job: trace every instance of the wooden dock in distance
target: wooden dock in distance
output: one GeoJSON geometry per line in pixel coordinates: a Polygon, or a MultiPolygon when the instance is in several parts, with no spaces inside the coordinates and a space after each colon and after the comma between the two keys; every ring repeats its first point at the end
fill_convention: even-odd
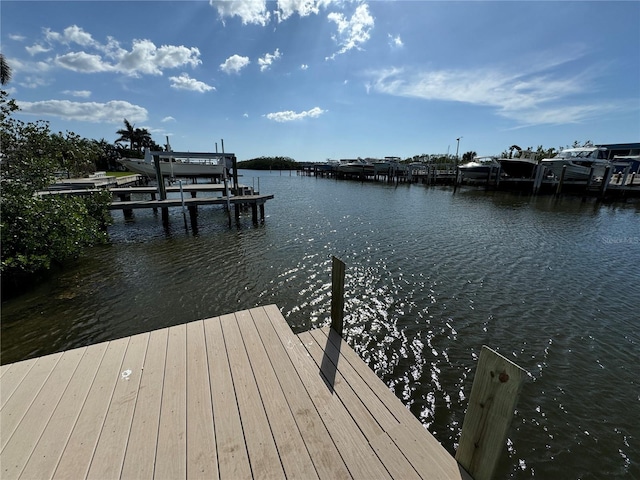
{"type": "Polygon", "coordinates": [[[265,220],[264,205],[266,201],[274,198],[274,194],[264,195],[254,192],[252,188],[243,185],[239,185],[233,189],[233,194],[228,200],[226,196],[208,197],[197,197],[197,192],[211,193],[225,195],[227,188],[224,184],[189,184],[191,185],[173,186],[165,187],[165,193],[177,193],[182,192],[181,198],[164,198],[156,199],[157,187],[135,187],[113,188],[109,191],[121,200],[113,200],[109,207],[110,210],[123,210],[126,215],[130,215],[133,209],[161,208],[163,212],[163,222],[168,222],[167,207],[187,207],[193,223],[197,213],[197,206],[204,205],[215,205],[234,206],[236,221],[239,220],[241,207],[250,207],[252,211],[252,219],[254,224],[258,224],[258,211],[260,216],[260,222],[265,220]],[[131,200],[131,194],[149,195],[152,200],[131,200]]]}
{"type": "Polygon", "coordinates": [[[2,366],[0,370],[0,475],[3,479],[60,478],[173,478],[299,478],[303,479],[390,478],[466,479],[470,477],[355,353],[335,332],[327,328],[294,335],[275,304],[189,323],[2,366]]]}

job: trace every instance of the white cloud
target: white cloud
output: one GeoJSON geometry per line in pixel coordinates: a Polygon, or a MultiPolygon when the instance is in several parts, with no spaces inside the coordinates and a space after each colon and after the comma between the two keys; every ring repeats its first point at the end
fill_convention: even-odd
{"type": "Polygon", "coordinates": [[[162,119],[161,122],[165,123],[168,122],[174,122],[175,120],[175,118],[171,116],[167,116],[162,119]]]}
{"type": "Polygon", "coordinates": [[[296,121],[301,120],[305,118],[316,118],[327,112],[318,107],[314,107],[313,109],[307,111],[299,112],[289,111],[285,111],[270,113],[265,115],[267,119],[279,122],[283,122],[296,121]]]}
{"type": "Polygon", "coordinates": [[[301,70],[306,70],[310,67],[306,64],[302,64],[300,67],[301,70]]]}
{"type": "Polygon", "coordinates": [[[339,51],[326,59],[332,59],[341,54],[353,49],[360,49],[362,45],[370,39],[370,34],[375,22],[369,11],[367,4],[359,4],[351,18],[347,19],[345,15],[341,13],[333,12],[328,14],[327,18],[336,23],[338,33],[332,37],[341,47],[339,51]]]}
{"type": "Polygon", "coordinates": [[[264,26],[269,22],[271,13],[267,9],[267,4],[266,0],[235,0],[231,1],[227,0],[218,1],[214,0],[210,0],[210,5],[216,8],[220,17],[224,21],[225,17],[232,17],[237,16],[241,19],[243,24],[255,24],[264,26]]]}
{"type": "Polygon", "coordinates": [[[63,94],[81,98],[87,98],[91,96],[91,91],[85,90],[76,90],[74,91],[70,90],[66,90],[62,92],[63,94]]]}
{"type": "Polygon", "coordinates": [[[14,41],[18,41],[21,42],[27,39],[26,38],[26,37],[22,35],[14,34],[9,34],[9,38],[14,41]]]}
{"type": "Polygon", "coordinates": [[[388,34],[389,41],[389,45],[393,48],[398,48],[403,47],[403,43],[400,36],[399,35],[394,37],[390,34],[388,34]]]}
{"type": "Polygon", "coordinates": [[[305,17],[314,14],[318,14],[321,7],[326,7],[334,1],[332,0],[278,0],[276,14],[280,22],[284,21],[294,14],[296,13],[301,17],[305,17]]]}
{"type": "Polygon", "coordinates": [[[72,25],[64,29],[62,33],[55,32],[48,28],[44,29],[45,38],[50,42],[57,42],[69,45],[73,43],[85,47],[96,46],[99,44],[92,37],[92,35],[86,32],[80,27],[76,25],[72,25]]]}
{"type": "Polygon", "coordinates": [[[248,118],[249,117],[248,113],[244,113],[243,116],[244,118],[248,118]]]}
{"type": "Polygon", "coordinates": [[[29,47],[25,47],[25,48],[30,55],[33,56],[37,54],[47,52],[51,50],[51,48],[38,44],[34,44],[33,46],[29,47]]]}
{"type": "Polygon", "coordinates": [[[266,53],[264,57],[257,59],[260,66],[260,71],[262,72],[270,68],[274,61],[278,59],[282,56],[278,48],[277,47],[273,54],[266,53]]]}
{"type": "Polygon", "coordinates": [[[215,87],[208,85],[205,83],[192,78],[186,73],[182,73],[179,77],[174,76],[169,78],[172,82],[171,87],[176,89],[194,91],[203,93],[211,90],[215,90],[215,87]]]}
{"type": "MultiPolygon", "coordinates": [[[[143,74],[154,75],[162,75],[163,70],[187,66],[196,67],[201,64],[199,48],[173,45],[164,45],[157,47],[152,41],[145,39],[134,40],[130,51],[122,48],[117,40],[109,36],[105,44],[97,42],[89,33],[75,25],[68,27],[61,33],[46,29],[44,31],[45,38],[50,45],[58,43],[66,45],[76,44],[84,48],[80,51],[75,51],[55,56],[54,62],[58,66],[78,72],[90,73],[103,72],[117,72],[136,77],[143,74]]],[[[37,44],[30,48],[30,53],[34,54],[45,50],[41,45],[37,44]]]]}
{"type": "Polygon", "coordinates": [[[110,123],[121,123],[123,117],[132,122],[147,121],[148,111],[144,108],[125,101],[110,101],[106,103],[88,102],[74,102],[66,100],[47,100],[36,102],[28,102],[18,101],[21,113],[42,116],[53,116],[62,118],[68,120],[83,121],[97,123],[103,122],[110,123]]]}
{"type": "Polygon", "coordinates": [[[115,69],[113,65],[103,62],[101,55],[90,54],[83,52],[74,52],[55,57],[55,63],[59,66],[76,72],[91,73],[110,71],[114,71],[115,69]]]}
{"type": "Polygon", "coordinates": [[[120,71],[136,76],[140,73],[146,74],[161,75],[163,69],[170,68],[174,68],[186,65],[190,65],[194,67],[202,63],[199,57],[200,53],[198,48],[194,47],[176,46],[164,45],[158,48],[154,43],[149,40],[134,40],[132,51],[120,56],[119,61],[116,68],[120,71]]]}
{"type": "Polygon", "coordinates": [[[53,82],[50,78],[46,77],[27,75],[18,83],[25,88],[37,88],[49,85],[53,82]]]}
{"type": "Polygon", "coordinates": [[[599,113],[610,111],[615,106],[606,103],[579,105],[575,104],[577,97],[588,90],[591,77],[590,73],[581,73],[565,78],[554,77],[544,67],[515,73],[506,69],[492,68],[466,71],[446,70],[423,72],[411,72],[395,68],[375,72],[371,74],[372,81],[366,85],[367,90],[391,95],[429,100],[460,102],[493,108],[498,115],[529,125],[548,124],[578,123],[599,113]],[[574,103],[564,106],[558,106],[569,102],[574,103]]]}
{"type": "Polygon", "coordinates": [[[14,72],[25,73],[37,73],[42,74],[47,72],[51,69],[51,65],[45,62],[41,61],[34,62],[30,61],[26,61],[16,58],[9,58],[8,60],[14,72]]]}
{"type": "Polygon", "coordinates": [[[250,64],[250,61],[248,57],[245,57],[235,54],[225,60],[225,62],[220,65],[220,69],[224,72],[228,74],[239,73],[241,69],[250,64]]]}

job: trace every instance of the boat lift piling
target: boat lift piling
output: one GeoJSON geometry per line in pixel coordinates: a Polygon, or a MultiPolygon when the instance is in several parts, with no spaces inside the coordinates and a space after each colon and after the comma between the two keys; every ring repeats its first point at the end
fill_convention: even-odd
{"type": "MultiPolygon", "coordinates": [[[[230,196],[227,180],[227,175],[226,160],[224,154],[224,142],[221,138],[221,144],[223,164],[223,179],[225,190],[226,201],[228,216],[229,227],[231,227],[231,208],[230,199],[229,194],[230,196]]],[[[217,151],[217,144],[216,149],[217,151]]]]}
{"type": "Polygon", "coordinates": [[[613,173],[613,170],[609,164],[605,169],[605,171],[602,180],[599,199],[602,200],[605,198],[605,194],[613,173]]]}
{"type": "Polygon", "coordinates": [[[558,197],[561,195],[562,189],[564,183],[567,166],[563,164],[562,171],[560,177],[559,182],[556,189],[555,196],[558,197]]]}
{"type": "MultiPolygon", "coordinates": [[[[166,187],[165,189],[164,178],[162,175],[160,163],[160,154],[154,154],[153,157],[156,174],[158,189],[160,200],[167,200],[166,187]]],[[[168,210],[167,206],[161,208],[162,221],[164,226],[168,226],[169,221],[168,210]]]]}

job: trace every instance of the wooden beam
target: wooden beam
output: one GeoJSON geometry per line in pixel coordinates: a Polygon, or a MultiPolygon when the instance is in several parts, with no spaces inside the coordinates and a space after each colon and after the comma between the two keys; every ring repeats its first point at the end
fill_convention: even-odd
{"type": "Polygon", "coordinates": [[[478,363],[467,410],[464,419],[459,446],[455,457],[459,464],[476,480],[488,480],[492,479],[500,456],[505,446],[506,438],[518,397],[527,374],[522,368],[486,346],[483,346],[478,363]]]}
{"type": "Polygon", "coordinates": [[[331,326],[341,337],[343,330],[344,304],[344,291],[345,263],[334,256],[332,260],[332,287],[331,310],[331,326]]]}

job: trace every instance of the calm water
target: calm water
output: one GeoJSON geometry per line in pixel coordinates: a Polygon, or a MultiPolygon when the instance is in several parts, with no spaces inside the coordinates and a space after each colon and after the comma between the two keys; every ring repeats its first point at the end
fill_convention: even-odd
{"type": "Polygon", "coordinates": [[[180,210],[172,211],[169,232],[152,212],[136,212],[135,222],[126,222],[119,212],[110,231],[112,245],[92,249],[52,281],[23,296],[2,304],[2,363],[275,302],[296,332],[329,322],[331,255],[336,255],[347,263],[345,312],[347,340],[451,453],[455,450],[480,349],[485,343],[529,371],[497,478],[640,478],[640,313],[640,204],[583,204],[580,199],[518,196],[469,189],[453,190],[415,185],[392,186],[245,171],[243,182],[250,185],[260,176],[260,191],[277,196],[266,204],[266,224],[254,228],[249,212],[242,217],[240,228],[227,229],[225,212],[217,207],[200,208],[198,235],[185,231],[180,210]]]}

